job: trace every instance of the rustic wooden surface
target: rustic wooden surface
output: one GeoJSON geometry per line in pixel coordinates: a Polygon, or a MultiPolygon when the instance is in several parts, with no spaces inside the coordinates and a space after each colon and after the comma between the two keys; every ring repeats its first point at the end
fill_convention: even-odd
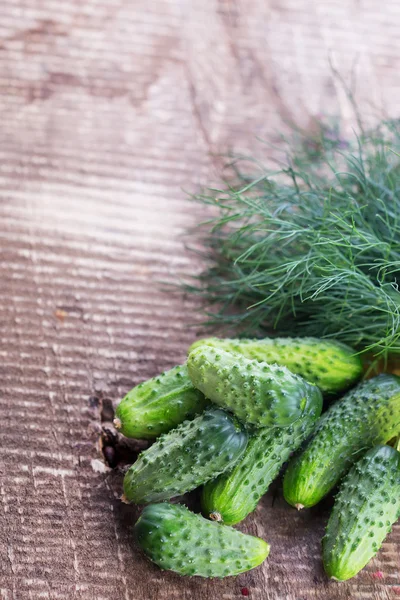
{"type": "Polygon", "coordinates": [[[379,114],[400,115],[400,6],[397,0],[327,0],[319,3],[306,0],[134,0],[68,0],[3,0],[0,9],[0,294],[1,454],[0,596],[5,600],[47,598],[151,600],[161,599],[222,600],[242,597],[242,587],[258,600],[299,600],[392,599],[400,595],[399,560],[400,527],[389,536],[379,555],[359,577],[344,585],[327,582],[320,565],[320,541],[328,507],[298,514],[283,503],[279,488],[267,495],[258,510],[243,525],[242,529],[266,538],[273,545],[269,561],[256,571],[223,581],[188,580],[159,570],[144,559],[132,543],[130,528],[136,517],[135,509],[122,505],[118,499],[121,476],[106,469],[100,447],[102,398],[117,401],[132,385],[184,359],[186,349],[197,333],[188,325],[201,319],[194,300],[161,291],[159,280],[173,281],[200,268],[185,248],[181,233],[198,218],[199,208],[189,204],[182,189],[195,190],[198,185],[218,178],[216,152],[258,150],[257,135],[271,140],[290,119],[309,127],[313,114],[341,112],[349,129],[355,116],[342,88],[329,67],[329,59],[349,83],[354,71],[356,98],[363,113],[373,120],[379,114]]]}

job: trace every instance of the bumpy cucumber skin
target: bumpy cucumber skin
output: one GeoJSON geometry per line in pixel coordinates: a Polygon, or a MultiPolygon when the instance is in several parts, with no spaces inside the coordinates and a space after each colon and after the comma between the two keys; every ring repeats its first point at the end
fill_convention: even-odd
{"type": "Polygon", "coordinates": [[[228,525],[237,524],[255,509],[260,499],[266,492],[270,484],[277,476],[282,466],[288,459],[291,453],[300,447],[301,443],[310,435],[322,411],[322,400],[320,396],[313,395],[308,401],[303,417],[287,428],[264,428],[256,430],[250,437],[248,445],[243,456],[230,472],[222,474],[218,478],[207,483],[204,487],[202,493],[202,511],[205,516],[214,519],[221,520],[228,525]]]}
{"type": "Polygon", "coordinates": [[[145,507],[134,529],[137,542],[149,558],[163,569],[171,570],[183,575],[199,576],[208,578],[232,576],[255,568],[265,560],[269,553],[269,545],[262,539],[244,534],[232,528],[208,521],[199,515],[192,513],[184,506],[161,503],[145,507]]]}
{"type": "Polygon", "coordinates": [[[194,386],[202,391],[211,401],[232,412],[243,422],[259,427],[272,426],[288,426],[301,417],[306,408],[309,397],[314,396],[321,397],[321,392],[316,386],[308,383],[302,378],[292,373],[284,366],[272,365],[247,359],[243,356],[206,346],[199,346],[190,353],[187,362],[189,376],[194,386]]]}
{"type": "Polygon", "coordinates": [[[163,435],[148,449],[144,451],[126,473],[123,485],[126,499],[137,504],[169,499],[195,489],[228,469],[232,468],[244,453],[248,440],[248,435],[234,417],[219,409],[210,409],[191,421],[186,421],[168,433],[163,435]]]}
{"type": "Polygon", "coordinates": [[[341,581],[345,581],[356,575],[378,551],[392,525],[400,516],[400,452],[388,446],[378,446],[367,452],[362,459],[353,466],[343,482],[330,517],[323,542],[323,562],[327,575],[341,581]]]}
{"type": "Polygon", "coordinates": [[[361,455],[366,450],[376,445],[389,441],[400,429],[400,378],[394,375],[381,375],[360,384],[331,406],[323,415],[319,421],[310,441],[303,452],[291,461],[285,475],[283,485],[284,497],[288,503],[299,508],[314,506],[332,489],[342,476],[361,455]]]}
{"type": "Polygon", "coordinates": [[[127,437],[139,439],[153,439],[162,433],[166,433],[186,419],[193,418],[196,414],[200,414],[210,404],[201,392],[193,387],[188,375],[186,365],[176,367],[140,384],[131,390],[121,401],[117,407],[115,416],[119,431],[127,437]]]}
{"type": "Polygon", "coordinates": [[[317,385],[324,394],[337,393],[347,389],[361,378],[363,367],[361,359],[349,346],[333,340],[322,340],[310,337],[300,338],[231,339],[221,339],[213,337],[200,340],[190,346],[189,352],[202,345],[206,345],[219,349],[240,354],[249,359],[286,366],[290,371],[303,377],[308,381],[317,385]]]}

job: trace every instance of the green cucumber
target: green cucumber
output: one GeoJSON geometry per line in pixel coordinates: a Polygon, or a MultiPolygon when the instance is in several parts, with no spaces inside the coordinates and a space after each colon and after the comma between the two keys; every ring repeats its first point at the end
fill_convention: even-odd
{"type": "Polygon", "coordinates": [[[287,426],[294,422],[302,416],[306,408],[309,398],[313,396],[320,398],[322,393],[316,386],[308,383],[301,377],[290,372],[286,367],[250,360],[240,355],[231,353],[208,346],[200,346],[190,352],[187,363],[189,376],[194,386],[202,391],[211,401],[232,412],[245,423],[253,424],[258,427],[271,426],[287,426]]]}
{"type": "Polygon", "coordinates": [[[284,478],[283,491],[288,503],[299,508],[315,506],[336,484],[339,480],[364,451],[376,445],[389,441],[400,429],[400,378],[394,375],[381,375],[360,384],[328,408],[319,421],[311,439],[303,452],[290,462],[284,478]]]}
{"type": "Polygon", "coordinates": [[[191,421],[186,421],[168,433],[163,435],[148,449],[144,451],[126,473],[123,482],[125,499],[139,504],[168,499],[183,494],[196,488],[234,466],[246,449],[248,436],[236,419],[220,409],[210,409],[191,421]]]}
{"type": "Polygon", "coordinates": [[[258,566],[265,560],[269,553],[269,545],[262,539],[244,534],[232,528],[208,521],[199,515],[192,513],[184,506],[165,503],[146,506],[134,528],[137,543],[151,560],[163,569],[171,570],[183,575],[199,576],[209,578],[216,577],[221,578],[245,572],[258,566]]]}
{"type": "Polygon", "coordinates": [[[334,340],[323,340],[311,337],[299,338],[232,339],[221,339],[213,337],[200,340],[190,346],[189,352],[202,345],[206,345],[219,349],[240,354],[249,359],[286,366],[291,372],[302,376],[308,381],[317,385],[323,393],[335,393],[345,390],[355,383],[361,377],[363,370],[362,361],[352,348],[334,340]]]}
{"type": "Polygon", "coordinates": [[[315,395],[310,397],[303,417],[288,427],[284,428],[264,428],[256,430],[250,437],[245,453],[231,471],[221,475],[216,479],[207,483],[204,487],[202,493],[202,506],[203,514],[214,520],[222,521],[226,524],[233,525],[243,520],[248,514],[254,510],[261,497],[265,494],[270,484],[277,476],[283,464],[289,457],[311,433],[322,410],[322,398],[315,395]]]}
{"type": "Polygon", "coordinates": [[[342,581],[347,580],[356,575],[378,551],[392,525],[400,516],[400,453],[393,448],[381,445],[370,450],[351,469],[342,484],[331,514],[323,541],[323,560],[325,570],[329,577],[342,581]]]}
{"type": "Polygon", "coordinates": [[[210,404],[202,393],[194,388],[189,378],[186,365],[178,366],[134,387],[122,400],[117,407],[114,423],[118,430],[127,437],[139,439],[153,439],[162,433],[166,433],[186,419],[192,418],[203,411],[210,404]]]}

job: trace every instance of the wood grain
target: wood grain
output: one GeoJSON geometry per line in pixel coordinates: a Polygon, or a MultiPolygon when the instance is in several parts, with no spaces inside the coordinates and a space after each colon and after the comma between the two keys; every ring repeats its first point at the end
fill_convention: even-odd
{"type": "Polygon", "coordinates": [[[354,73],[357,104],[368,121],[382,114],[400,115],[400,7],[396,0],[328,0],[322,3],[303,0],[159,0],[149,1],[97,0],[58,2],[54,0],[3,0],[0,9],[0,379],[1,458],[0,595],[3,600],[47,598],[154,600],[163,598],[226,600],[242,597],[242,587],[258,600],[343,600],[352,599],[391,600],[400,595],[399,560],[400,529],[397,525],[378,556],[360,576],[345,585],[328,582],[322,573],[319,545],[329,506],[298,514],[285,505],[278,487],[267,496],[241,529],[265,537],[272,545],[271,557],[261,569],[222,582],[180,578],[150,565],[133,545],[130,529],[138,513],[118,500],[121,475],[106,470],[101,451],[101,398],[119,399],[132,385],[184,359],[186,348],[196,336],[196,328],[188,326],[201,321],[200,309],[192,299],[163,291],[160,281],[174,282],[200,269],[197,258],[186,250],[182,233],[200,217],[199,208],[189,203],[183,190],[195,191],[199,185],[218,180],[220,162],[212,156],[231,149],[269,156],[255,136],[274,140],[289,120],[308,128],[316,114],[341,114],[348,129],[356,122],[353,108],[329,65],[329,60],[348,83],[354,73]],[[372,577],[380,569],[383,579],[372,577]]]}

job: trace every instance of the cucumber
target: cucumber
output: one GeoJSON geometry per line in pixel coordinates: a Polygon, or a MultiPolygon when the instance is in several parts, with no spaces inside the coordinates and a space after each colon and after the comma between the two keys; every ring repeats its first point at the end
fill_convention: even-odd
{"type": "Polygon", "coordinates": [[[123,482],[125,499],[139,504],[168,499],[183,494],[196,488],[234,466],[246,449],[248,436],[236,419],[220,409],[210,409],[191,421],[186,421],[168,433],[163,435],[148,449],[144,451],[126,473],[123,482]]]}
{"type": "Polygon", "coordinates": [[[114,422],[116,428],[127,437],[141,439],[153,439],[162,433],[167,432],[186,419],[190,419],[202,412],[210,404],[201,392],[193,387],[188,375],[186,365],[174,367],[160,375],[140,384],[134,388],[125,396],[117,407],[114,422]]]}
{"type": "Polygon", "coordinates": [[[230,472],[222,474],[216,479],[207,483],[204,487],[202,493],[202,506],[203,514],[214,520],[222,521],[229,525],[237,524],[253,511],[271,483],[277,476],[283,464],[289,457],[311,433],[322,410],[322,401],[320,396],[315,395],[310,397],[303,417],[287,428],[264,428],[256,430],[250,437],[247,448],[243,456],[230,472]]]}
{"type": "Polygon", "coordinates": [[[238,354],[234,354],[207,346],[200,346],[190,352],[187,363],[189,376],[194,386],[202,391],[211,401],[232,412],[242,421],[259,427],[270,426],[288,426],[302,416],[311,397],[321,398],[321,392],[316,386],[308,383],[301,377],[290,372],[286,367],[250,360],[238,354]]]}
{"type": "Polygon", "coordinates": [[[311,439],[303,453],[291,461],[285,475],[283,484],[284,496],[288,503],[299,508],[314,506],[327,494],[362,453],[374,446],[389,441],[400,429],[400,378],[394,375],[381,375],[360,384],[341,399],[329,407],[319,421],[311,439]]]}
{"type": "Polygon", "coordinates": [[[400,453],[393,448],[381,445],[370,450],[351,469],[342,484],[329,520],[323,542],[323,560],[325,570],[329,577],[342,581],[347,580],[356,575],[378,551],[392,525],[400,516],[400,453]]]}
{"type": "Polygon", "coordinates": [[[262,539],[244,534],[232,528],[208,521],[199,515],[192,513],[184,506],[165,503],[146,506],[134,528],[135,536],[138,544],[152,561],[162,568],[174,571],[182,575],[193,575],[209,578],[236,575],[254,568],[261,564],[269,554],[269,545],[262,539]]]}
{"type": "Polygon", "coordinates": [[[362,376],[363,368],[361,359],[352,348],[334,340],[322,340],[310,337],[300,338],[231,339],[219,339],[214,337],[200,340],[190,346],[189,352],[202,345],[206,345],[219,349],[240,354],[249,359],[286,366],[291,372],[300,375],[310,382],[317,384],[323,393],[337,393],[350,387],[362,376]]]}

